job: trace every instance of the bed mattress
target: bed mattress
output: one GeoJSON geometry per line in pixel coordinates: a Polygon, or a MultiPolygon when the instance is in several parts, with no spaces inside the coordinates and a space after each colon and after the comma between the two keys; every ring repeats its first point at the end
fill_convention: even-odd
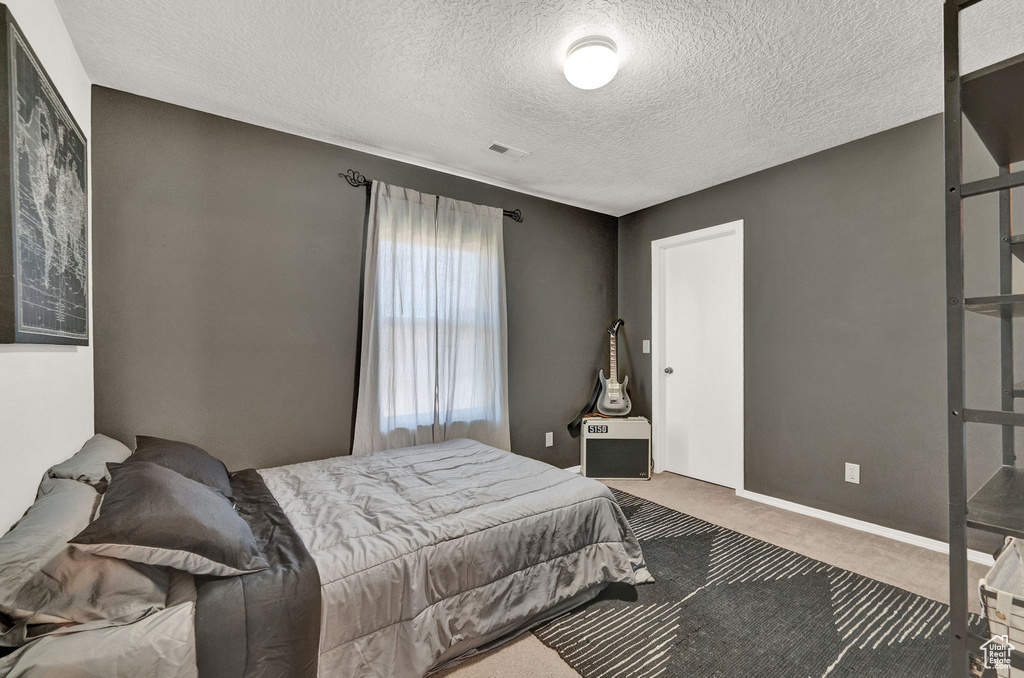
{"type": "Polygon", "coordinates": [[[636,584],[651,581],[639,546],[611,493],[604,485],[563,470],[469,440],[454,441],[352,457],[340,457],[259,471],[311,555],[319,572],[322,596],[319,677],[416,678],[484,643],[492,642],[596,594],[612,581],[636,584]]]}

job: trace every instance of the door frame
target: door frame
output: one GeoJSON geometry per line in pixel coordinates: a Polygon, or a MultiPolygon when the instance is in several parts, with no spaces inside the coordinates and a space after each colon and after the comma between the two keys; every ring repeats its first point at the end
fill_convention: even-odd
{"type": "MultiPolygon", "coordinates": [[[[665,388],[663,368],[665,337],[665,319],[662,314],[666,293],[664,281],[665,252],[670,249],[724,236],[736,235],[739,247],[740,305],[740,330],[741,334],[740,351],[741,368],[740,373],[740,415],[745,429],[745,371],[743,362],[745,349],[744,332],[744,254],[743,219],[700,229],[656,240],[651,242],[652,264],[652,342],[651,365],[652,403],[652,441],[655,472],[663,472],[665,468],[665,450],[663,444],[664,428],[665,388]]],[[[745,435],[741,437],[740,458],[741,470],[736,492],[742,493],[745,482],[745,435]]]]}

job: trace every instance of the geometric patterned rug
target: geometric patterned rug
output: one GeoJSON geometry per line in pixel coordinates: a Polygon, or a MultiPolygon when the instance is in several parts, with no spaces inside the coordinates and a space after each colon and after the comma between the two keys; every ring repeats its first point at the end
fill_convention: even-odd
{"type": "MultiPolygon", "coordinates": [[[[614,584],[591,603],[534,630],[534,634],[586,678],[932,678],[949,675],[949,606],[672,510],[620,491],[613,490],[641,545],[655,583],[638,587],[614,584]]],[[[972,614],[972,626],[983,632],[984,621],[972,614]]]]}

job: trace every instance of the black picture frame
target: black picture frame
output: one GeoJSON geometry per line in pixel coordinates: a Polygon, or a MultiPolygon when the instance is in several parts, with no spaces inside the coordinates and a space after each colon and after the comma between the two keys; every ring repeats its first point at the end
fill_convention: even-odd
{"type": "Polygon", "coordinates": [[[89,345],[89,181],[88,140],[5,4],[0,7],[0,53],[4,61],[0,73],[0,343],[89,345]]]}

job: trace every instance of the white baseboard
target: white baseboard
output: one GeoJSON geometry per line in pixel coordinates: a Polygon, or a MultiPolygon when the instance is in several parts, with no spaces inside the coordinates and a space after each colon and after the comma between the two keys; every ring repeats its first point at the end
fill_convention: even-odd
{"type": "MultiPolygon", "coordinates": [[[[949,554],[949,545],[944,542],[833,513],[765,495],[743,490],[737,490],[737,496],[837,524],[868,533],[877,535],[945,554],[949,554]]],[[[994,565],[994,558],[990,555],[974,550],[968,550],[968,560],[988,566],[994,565]]]]}
{"type": "Polygon", "coordinates": [[[576,465],[576,466],[565,468],[564,470],[574,473],[580,474],[581,472],[581,465],[576,465]]]}

